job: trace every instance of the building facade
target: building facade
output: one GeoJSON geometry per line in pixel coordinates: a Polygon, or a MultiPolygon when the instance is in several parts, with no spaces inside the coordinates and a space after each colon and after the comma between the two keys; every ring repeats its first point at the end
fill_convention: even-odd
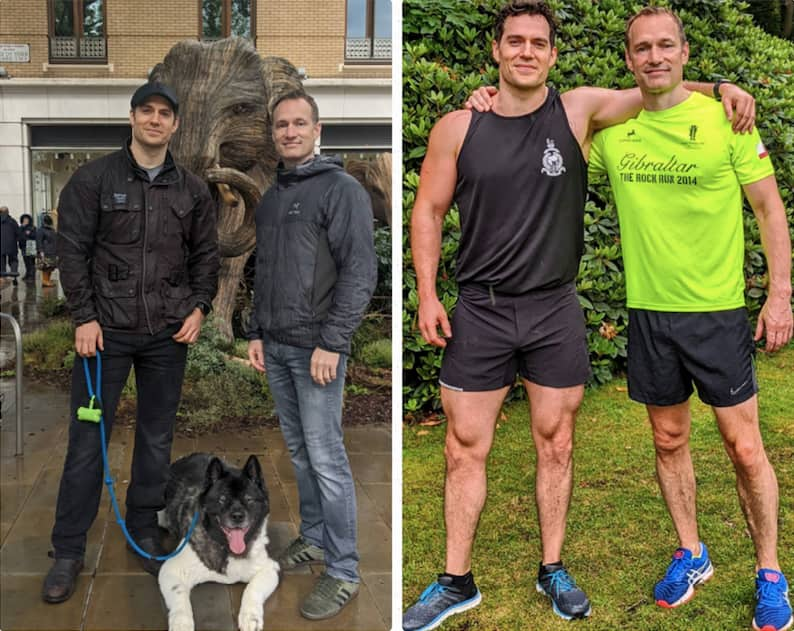
{"type": "Polygon", "coordinates": [[[73,171],[87,160],[118,148],[129,133],[128,117],[130,96],[175,43],[184,40],[210,41],[229,36],[247,37],[262,56],[276,55],[288,59],[305,77],[304,86],[317,100],[323,120],[322,150],[352,154],[391,151],[391,85],[392,63],[390,0],[185,0],[12,0],[1,0],[0,5],[0,204],[8,206],[15,217],[27,211],[37,217],[56,206],[58,195],[73,171]]]}

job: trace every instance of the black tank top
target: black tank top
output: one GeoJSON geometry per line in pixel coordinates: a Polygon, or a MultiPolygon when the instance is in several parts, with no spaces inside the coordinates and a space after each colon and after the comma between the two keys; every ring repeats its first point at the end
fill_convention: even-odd
{"type": "Polygon", "coordinates": [[[492,113],[472,112],[471,122],[458,157],[455,199],[459,209],[462,232],[455,275],[459,284],[474,283],[488,286],[501,293],[520,294],[537,289],[557,287],[575,280],[583,247],[583,217],[587,186],[587,166],[578,143],[571,130],[558,93],[549,86],[546,100],[537,111],[518,117],[505,117],[492,113]]]}

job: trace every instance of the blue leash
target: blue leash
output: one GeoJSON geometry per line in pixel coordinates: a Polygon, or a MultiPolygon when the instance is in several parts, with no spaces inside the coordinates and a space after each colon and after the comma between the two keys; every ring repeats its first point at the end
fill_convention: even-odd
{"type": "Polygon", "coordinates": [[[158,561],[164,561],[178,554],[188,542],[198,521],[199,511],[195,513],[189,528],[184,538],[176,550],[167,555],[155,556],[140,548],[128,532],[125,521],[121,516],[114,490],[114,480],[111,475],[108,462],[106,438],[103,415],[100,408],[95,408],[94,404],[96,400],[101,404],[101,354],[97,348],[96,355],[96,395],[95,395],[89,371],[88,359],[83,356],[83,364],[88,392],[90,399],[88,408],[78,408],[77,416],[79,420],[98,422],[100,428],[100,432],[105,482],[107,486],[117,521],[121,528],[127,541],[140,556],[158,561]]]}

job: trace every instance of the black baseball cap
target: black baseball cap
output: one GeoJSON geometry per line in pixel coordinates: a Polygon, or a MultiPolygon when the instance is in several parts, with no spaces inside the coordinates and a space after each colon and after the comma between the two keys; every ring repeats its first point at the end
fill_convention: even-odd
{"type": "Polygon", "coordinates": [[[172,89],[166,85],[158,82],[147,82],[138,88],[133,95],[131,99],[131,106],[133,110],[144,103],[152,96],[161,96],[171,104],[174,114],[178,114],[178,108],[179,104],[176,96],[172,89]]]}

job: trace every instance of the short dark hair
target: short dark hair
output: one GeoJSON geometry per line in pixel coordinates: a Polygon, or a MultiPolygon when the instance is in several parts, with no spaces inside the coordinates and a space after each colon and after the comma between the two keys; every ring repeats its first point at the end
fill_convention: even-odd
{"type": "Polygon", "coordinates": [[[682,45],[686,43],[687,41],[683,23],[679,16],[669,8],[660,6],[646,6],[632,16],[627,20],[624,34],[625,46],[628,51],[629,47],[629,35],[630,29],[633,24],[638,18],[651,16],[666,15],[674,19],[678,29],[682,45]]]}
{"type": "Polygon", "coordinates": [[[316,102],[313,97],[312,97],[303,90],[291,90],[277,97],[272,104],[271,113],[272,115],[274,113],[278,105],[284,101],[291,100],[303,100],[311,106],[312,116],[312,122],[316,125],[319,121],[319,110],[316,102]]]}
{"type": "Polygon", "coordinates": [[[495,25],[495,41],[499,43],[503,35],[505,22],[507,18],[525,14],[528,15],[539,15],[546,19],[549,26],[550,36],[550,45],[554,48],[557,29],[557,22],[553,10],[548,6],[544,0],[514,0],[505,5],[500,11],[497,17],[495,25]]]}

